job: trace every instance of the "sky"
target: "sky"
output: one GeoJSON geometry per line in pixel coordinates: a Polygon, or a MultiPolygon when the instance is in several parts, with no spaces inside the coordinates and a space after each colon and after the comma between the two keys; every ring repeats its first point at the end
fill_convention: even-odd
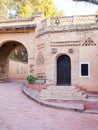
{"type": "Polygon", "coordinates": [[[90,15],[95,14],[96,10],[98,9],[98,5],[91,4],[84,2],[74,2],[71,0],[54,0],[54,4],[57,6],[58,10],[58,11],[63,10],[66,16],[81,15],[90,15]]]}

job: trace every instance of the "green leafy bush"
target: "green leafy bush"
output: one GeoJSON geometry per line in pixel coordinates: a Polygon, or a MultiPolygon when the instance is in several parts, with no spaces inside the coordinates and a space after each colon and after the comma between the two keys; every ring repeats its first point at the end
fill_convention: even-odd
{"type": "Polygon", "coordinates": [[[37,79],[38,81],[38,78],[31,75],[28,75],[27,77],[27,81],[30,83],[34,83],[37,79]]]}

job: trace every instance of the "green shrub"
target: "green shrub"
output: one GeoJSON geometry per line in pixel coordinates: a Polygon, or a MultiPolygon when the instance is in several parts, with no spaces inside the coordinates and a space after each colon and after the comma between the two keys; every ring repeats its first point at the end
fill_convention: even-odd
{"type": "Polygon", "coordinates": [[[38,81],[38,78],[31,75],[28,75],[27,77],[27,81],[30,83],[34,83],[37,79],[38,81]]]}

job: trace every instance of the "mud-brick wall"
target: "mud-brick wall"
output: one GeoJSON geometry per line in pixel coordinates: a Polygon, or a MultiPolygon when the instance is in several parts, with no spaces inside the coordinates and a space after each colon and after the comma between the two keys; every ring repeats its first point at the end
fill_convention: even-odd
{"type": "Polygon", "coordinates": [[[9,62],[9,78],[13,78],[22,79],[26,78],[28,70],[28,64],[27,63],[19,62],[11,60],[9,62]]]}

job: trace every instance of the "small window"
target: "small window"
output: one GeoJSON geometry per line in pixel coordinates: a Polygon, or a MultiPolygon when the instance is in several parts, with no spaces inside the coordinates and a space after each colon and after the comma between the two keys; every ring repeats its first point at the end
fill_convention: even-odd
{"type": "Polygon", "coordinates": [[[90,75],[90,70],[89,63],[80,63],[80,76],[89,77],[90,75]]]}

